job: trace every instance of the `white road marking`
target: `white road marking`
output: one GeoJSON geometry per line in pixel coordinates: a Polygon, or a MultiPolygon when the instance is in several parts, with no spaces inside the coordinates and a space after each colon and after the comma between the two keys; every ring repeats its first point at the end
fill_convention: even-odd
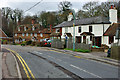
{"type": "Polygon", "coordinates": [[[35,53],[42,54],[44,54],[36,51],[33,51],[35,53]]]}
{"type": "Polygon", "coordinates": [[[99,78],[103,78],[99,76],[87,71],[83,69],[78,67],[71,64],[70,65],[70,66],[80,70],[92,75],[99,78]]]}

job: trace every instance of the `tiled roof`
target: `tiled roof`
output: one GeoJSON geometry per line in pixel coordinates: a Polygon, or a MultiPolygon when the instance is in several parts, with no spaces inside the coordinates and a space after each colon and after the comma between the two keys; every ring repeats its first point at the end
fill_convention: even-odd
{"type": "MultiPolygon", "coordinates": [[[[103,16],[99,16],[97,17],[93,17],[89,18],[79,19],[75,20],[75,24],[76,26],[79,25],[94,24],[106,23],[110,23],[108,19],[109,18],[101,17],[103,16]]],[[[56,26],[55,27],[55,28],[60,27],[69,27],[73,26],[73,20],[71,21],[65,21],[60,24],[56,26]]]]}
{"type": "Polygon", "coordinates": [[[116,30],[119,26],[120,28],[120,23],[113,23],[106,31],[104,34],[104,36],[115,36],[116,32],[116,30]]]}

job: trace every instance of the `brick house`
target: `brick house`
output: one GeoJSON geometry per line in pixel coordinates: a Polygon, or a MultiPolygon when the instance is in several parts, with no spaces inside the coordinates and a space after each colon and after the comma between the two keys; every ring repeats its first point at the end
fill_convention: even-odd
{"type": "Polygon", "coordinates": [[[14,37],[15,43],[19,43],[23,41],[30,41],[28,40],[40,42],[42,39],[46,38],[50,38],[51,30],[51,28],[45,28],[43,27],[39,24],[34,24],[34,19],[32,19],[32,24],[18,25],[14,33],[14,37]]]}

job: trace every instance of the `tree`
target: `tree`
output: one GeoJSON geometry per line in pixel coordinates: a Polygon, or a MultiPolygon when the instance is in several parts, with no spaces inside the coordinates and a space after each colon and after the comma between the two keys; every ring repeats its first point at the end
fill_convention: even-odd
{"type": "Polygon", "coordinates": [[[43,12],[39,14],[39,21],[42,22],[42,26],[47,27],[51,25],[53,26],[58,24],[57,20],[58,22],[57,17],[57,13],[55,12],[47,12],[43,11],[43,12]]]}
{"type": "Polygon", "coordinates": [[[63,20],[61,21],[67,21],[67,18],[70,12],[71,12],[70,7],[72,6],[71,2],[67,1],[62,1],[64,2],[60,2],[58,6],[59,7],[59,11],[60,15],[61,16],[63,20]]]}
{"type": "Polygon", "coordinates": [[[85,12],[85,14],[88,14],[85,16],[89,17],[91,17],[95,16],[96,10],[97,5],[98,7],[98,2],[90,2],[86,3],[83,7],[83,8],[85,12]]]}

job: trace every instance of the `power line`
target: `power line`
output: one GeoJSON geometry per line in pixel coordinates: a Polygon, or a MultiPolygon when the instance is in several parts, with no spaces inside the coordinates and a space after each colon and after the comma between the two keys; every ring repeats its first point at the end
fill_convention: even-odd
{"type": "Polygon", "coordinates": [[[44,0],[42,0],[38,2],[34,5],[25,11],[26,12],[33,8],[43,1],[44,0]]]}

